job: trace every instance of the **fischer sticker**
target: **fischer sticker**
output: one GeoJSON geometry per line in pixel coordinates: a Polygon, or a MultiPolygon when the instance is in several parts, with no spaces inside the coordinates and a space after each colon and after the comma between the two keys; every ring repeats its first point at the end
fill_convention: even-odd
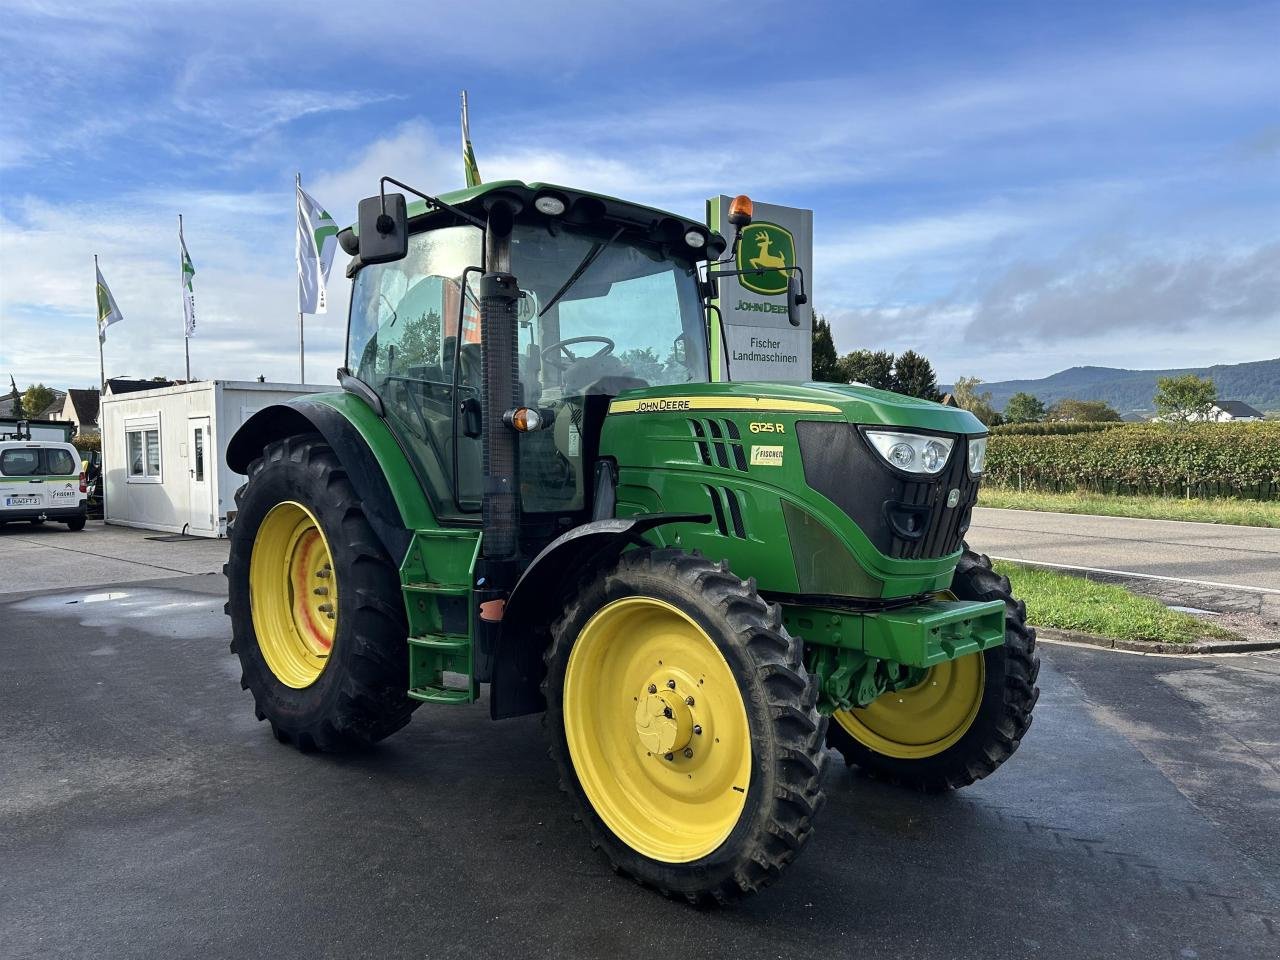
{"type": "Polygon", "coordinates": [[[751,448],[750,464],[754,466],[783,466],[784,447],[771,445],[767,446],[757,445],[751,448]]]}

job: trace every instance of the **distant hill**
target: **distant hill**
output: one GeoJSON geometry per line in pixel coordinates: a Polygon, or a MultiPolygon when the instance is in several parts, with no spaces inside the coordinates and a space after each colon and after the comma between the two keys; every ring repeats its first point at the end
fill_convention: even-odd
{"type": "Polygon", "coordinates": [[[1061,399],[1102,400],[1123,414],[1153,411],[1157,377],[1191,373],[1212,378],[1217,386],[1220,399],[1241,400],[1262,411],[1280,411],[1280,358],[1236,364],[1163,370],[1134,370],[1091,366],[1070,368],[1040,379],[983,383],[979,390],[990,391],[995,406],[1002,411],[1012,394],[1025,391],[1037,397],[1047,405],[1061,399]]]}

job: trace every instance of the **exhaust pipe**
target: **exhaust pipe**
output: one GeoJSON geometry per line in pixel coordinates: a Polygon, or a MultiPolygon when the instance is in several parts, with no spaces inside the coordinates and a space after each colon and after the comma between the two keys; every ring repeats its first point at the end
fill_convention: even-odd
{"type": "Polygon", "coordinates": [[[485,401],[483,432],[483,458],[482,541],[475,588],[480,624],[479,648],[475,653],[475,673],[478,679],[487,680],[491,671],[494,646],[507,597],[519,574],[520,499],[519,494],[518,433],[504,422],[504,413],[518,406],[518,303],[520,292],[516,277],[510,273],[510,238],[516,209],[501,197],[489,208],[485,242],[485,271],[480,282],[480,309],[485,401]]]}

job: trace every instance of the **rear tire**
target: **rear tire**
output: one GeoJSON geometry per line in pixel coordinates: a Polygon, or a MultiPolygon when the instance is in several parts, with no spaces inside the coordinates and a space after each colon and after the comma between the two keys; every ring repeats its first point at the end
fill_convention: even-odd
{"type": "Polygon", "coordinates": [[[981,698],[971,719],[952,744],[929,756],[904,757],[914,749],[905,745],[893,757],[863,741],[874,741],[857,720],[858,710],[833,717],[828,729],[828,743],[842,754],[848,764],[855,765],[874,778],[928,792],[936,792],[963,787],[991,774],[1015,753],[1032,721],[1032,712],[1040,692],[1035,685],[1039,670],[1034,630],[1027,625],[1025,604],[1013,596],[1008,579],[994,572],[989,558],[966,549],[956,568],[951,590],[961,600],[1003,600],[1006,605],[1004,645],[971,656],[980,658],[981,698]]]}
{"type": "Polygon", "coordinates": [[[802,663],[802,644],[784,630],[778,606],[764,603],[752,582],[742,581],[721,564],[674,549],[627,551],[615,564],[580,583],[553,629],[544,688],[552,757],[593,847],[602,851],[614,869],[675,898],[726,902],[774,881],[812,835],[812,819],[822,804],[823,729],[826,722],[817,712],[817,687],[802,663]],[[671,735],[654,733],[650,720],[671,735]]]}
{"type": "Polygon", "coordinates": [[[236,493],[237,515],[231,530],[230,560],[225,568],[230,593],[226,611],[232,620],[232,651],[238,654],[243,670],[241,686],[253,694],[257,719],[268,721],[276,738],[304,750],[341,751],[364,748],[403,727],[418,704],[408,697],[407,627],[397,568],[380,544],[334,451],[317,435],[307,433],[271,443],[248,468],[248,482],[236,493]],[[296,589],[291,559],[276,565],[268,552],[254,570],[254,549],[302,552],[302,538],[279,539],[281,509],[308,526],[312,545],[322,542],[331,572],[314,574],[324,580],[302,579],[302,585],[321,589],[296,589]],[[331,586],[337,601],[325,629],[330,632],[327,653],[319,646],[292,653],[298,635],[292,620],[317,631],[316,623],[325,623],[326,610],[317,605],[331,586]],[[275,588],[283,592],[279,604],[258,604],[256,623],[252,599],[255,572],[259,599],[275,588]],[[271,578],[278,568],[280,584],[271,578]]]}
{"type": "Polygon", "coordinates": [[[76,532],[83,530],[86,525],[86,517],[78,517],[70,520],[66,523],[69,531],[76,532]]]}

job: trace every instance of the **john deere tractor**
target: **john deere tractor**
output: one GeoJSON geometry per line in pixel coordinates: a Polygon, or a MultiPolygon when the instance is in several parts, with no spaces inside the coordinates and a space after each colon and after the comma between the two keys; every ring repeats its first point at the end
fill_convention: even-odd
{"type": "MultiPolygon", "coordinates": [[[[986,429],[968,412],[858,385],[711,382],[709,357],[723,336],[712,302],[733,262],[733,243],[698,221],[582,190],[507,180],[409,203],[383,180],[379,195],[361,202],[358,223],[339,235],[353,283],[342,388],[258,411],[229,442],[228,462],[249,478],[238,494],[231,538],[228,611],[245,686],[278,740],[310,752],[364,748],[404,727],[419,704],[470,704],[486,693],[493,720],[543,712],[553,760],[590,840],[617,869],[676,898],[725,900],[769,884],[808,841],[822,800],[827,746],[872,776],[929,792],[964,786],[991,773],[1016,751],[1037,701],[1035,638],[1006,581],[963,543],[984,464],[986,429]]],[[[803,278],[793,266],[770,265],[788,272],[787,311],[804,302],[803,278]]],[[[751,218],[750,200],[738,197],[729,216],[739,235],[751,218]]]]}

